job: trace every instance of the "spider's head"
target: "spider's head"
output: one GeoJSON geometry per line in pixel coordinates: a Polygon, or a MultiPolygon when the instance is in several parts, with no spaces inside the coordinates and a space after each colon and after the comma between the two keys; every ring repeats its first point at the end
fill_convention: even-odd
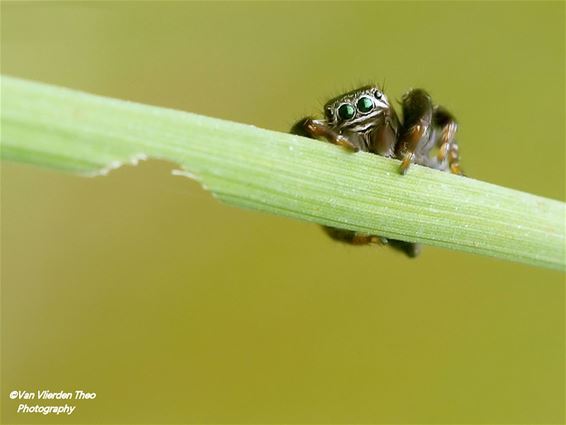
{"type": "Polygon", "coordinates": [[[363,127],[365,123],[372,120],[377,116],[382,113],[384,109],[389,109],[390,105],[384,93],[377,86],[367,86],[347,93],[331,100],[325,105],[324,109],[327,122],[330,126],[340,128],[363,127]]]}

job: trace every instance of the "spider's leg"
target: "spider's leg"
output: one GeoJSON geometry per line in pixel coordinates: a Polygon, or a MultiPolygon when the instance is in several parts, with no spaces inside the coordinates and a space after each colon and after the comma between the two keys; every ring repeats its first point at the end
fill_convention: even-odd
{"type": "Polygon", "coordinates": [[[393,240],[389,239],[389,246],[406,254],[409,258],[414,258],[418,256],[421,250],[421,246],[420,244],[403,241],[397,240],[393,240]]]}
{"type": "Polygon", "coordinates": [[[420,143],[427,143],[431,136],[433,109],[431,98],[423,89],[413,89],[404,95],[402,99],[403,121],[399,141],[396,147],[396,155],[402,162],[400,168],[400,173],[405,174],[411,163],[415,161],[415,152],[420,143]]]}
{"type": "Polygon", "coordinates": [[[326,233],[332,238],[338,241],[348,243],[354,245],[368,245],[366,244],[384,245],[388,244],[388,240],[386,238],[374,235],[370,235],[363,233],[353,231],[349,230],[336,228],[328,226],[322,226],[326,233]]]}
{"type": "Polygon", "coordinates": [[[438,149],[437,158],[440,163],[446,160],[451,143],[454,142],[457,129],[457,124],[453,115],[441,106],[435,106],[433,116],[434,125],[439,128],[440,132],[439,136],[436,142],[438,149]]]}
{"type": "Polygon", "coordinates": [[[437,159],[439,165],[444,169],[446,166],[446,160],[451,172],[455,174],[463,174],[459,164],[458,145],[455,139],[457,128],[457,124],[455,119],[452,114],[441,106],[436,106],[434,110],[433,120],[434,124],[440,131],[436,144],[438,148],[437,159]]]}
{"type": "Polygon", "coordinates": [[[460,166],[459,160],[458,143],[454,140],[450,145],[448,152],[448,162],[450,170],[453,174],[464,175],[464,173],[460,166]]]}
{"type": "Polygon", "coordinates": [[[310,117],[306,117],[295,123],[291,129],[291,133],[298,135],[315,139],[319,138],[323,138],[329,142],[346,148],[352,151],[357,151],[360,149],[344,136],[339,134],[327,125],[325,121],[321,120],[317,120],[310,117]]]}
{"type": "Polygon", "coordinates": [[[404,253],[410,258],[414,258],[419,254],[421,246],[419,244],[397,240],[387,239],[387,238],[375,235],[370,235],[363,233],[327,226],[323,226],[323,228],[329,236],[338,241],[354,245],[388,245],[395,249],[404,253]]]}

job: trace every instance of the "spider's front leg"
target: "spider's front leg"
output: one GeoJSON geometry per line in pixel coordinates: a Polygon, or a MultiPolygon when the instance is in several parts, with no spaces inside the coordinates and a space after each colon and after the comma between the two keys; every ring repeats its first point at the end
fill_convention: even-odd
{"type": "Polygon", "coordinates": [[[349,139],[344,136],[339,134],[327,125],[329,124],[322,120],[317,120],[310,117],[306,117],[295,123],[291,129],[291,133],[305,137],[313,138],[314,139],[323,138],[329,142],[338,145],[355,152],[360,149],[352,143],[349,139]]]}
{"type": "Polygon", "coordinates": [[[402,98],[403,121],[399,140],[396,147],[396,157],[402,161],[400,168],[402,174],[406,173],[411,163],[415,161],[416,151],[420,143],[425,144],[429,142],[432,130],[433,108],[431,97],[423,89],[414,89],[406,93],[402,98]]]}

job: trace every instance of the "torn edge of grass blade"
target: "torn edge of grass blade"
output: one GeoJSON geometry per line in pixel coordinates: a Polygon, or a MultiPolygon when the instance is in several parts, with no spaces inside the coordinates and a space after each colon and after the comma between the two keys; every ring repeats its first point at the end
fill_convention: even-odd
{"type": "Polygon", "coordinates": [[[1,153],[3,159],[28,163],[84,175],[102,175],[122,164],[150,158],[164,159],[180,164],[182,170],[176,173],[195,178],[219,199],[232,205],[392,238],[432,245],[565,271],[565,206],[562,202],[414,165],[404,177],[398,173],[399,162],[363,152],[352,154],[332,145],[288,134],[189,113],[98,96],[55,86],[1,76],[1,153]]]}

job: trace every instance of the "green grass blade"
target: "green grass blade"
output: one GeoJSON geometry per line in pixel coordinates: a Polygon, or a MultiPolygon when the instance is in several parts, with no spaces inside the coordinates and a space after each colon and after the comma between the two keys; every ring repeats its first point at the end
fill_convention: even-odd
{"type": "Polygon", "coordinates": [[[140,158],[157,158],[175,162],[199,181],[219,199],[233,205],[374,234],[485,255],[565,271],[565,203],[414,165],[404,177],[397,172],[400,162],[365,153],[350,153],[330,144],[223,120],[162,108],[102,97],[62,88],[3,76],[1,86],[1,154],[3,159],[28,163],[86,175],[95,175],[140,158]]]}

